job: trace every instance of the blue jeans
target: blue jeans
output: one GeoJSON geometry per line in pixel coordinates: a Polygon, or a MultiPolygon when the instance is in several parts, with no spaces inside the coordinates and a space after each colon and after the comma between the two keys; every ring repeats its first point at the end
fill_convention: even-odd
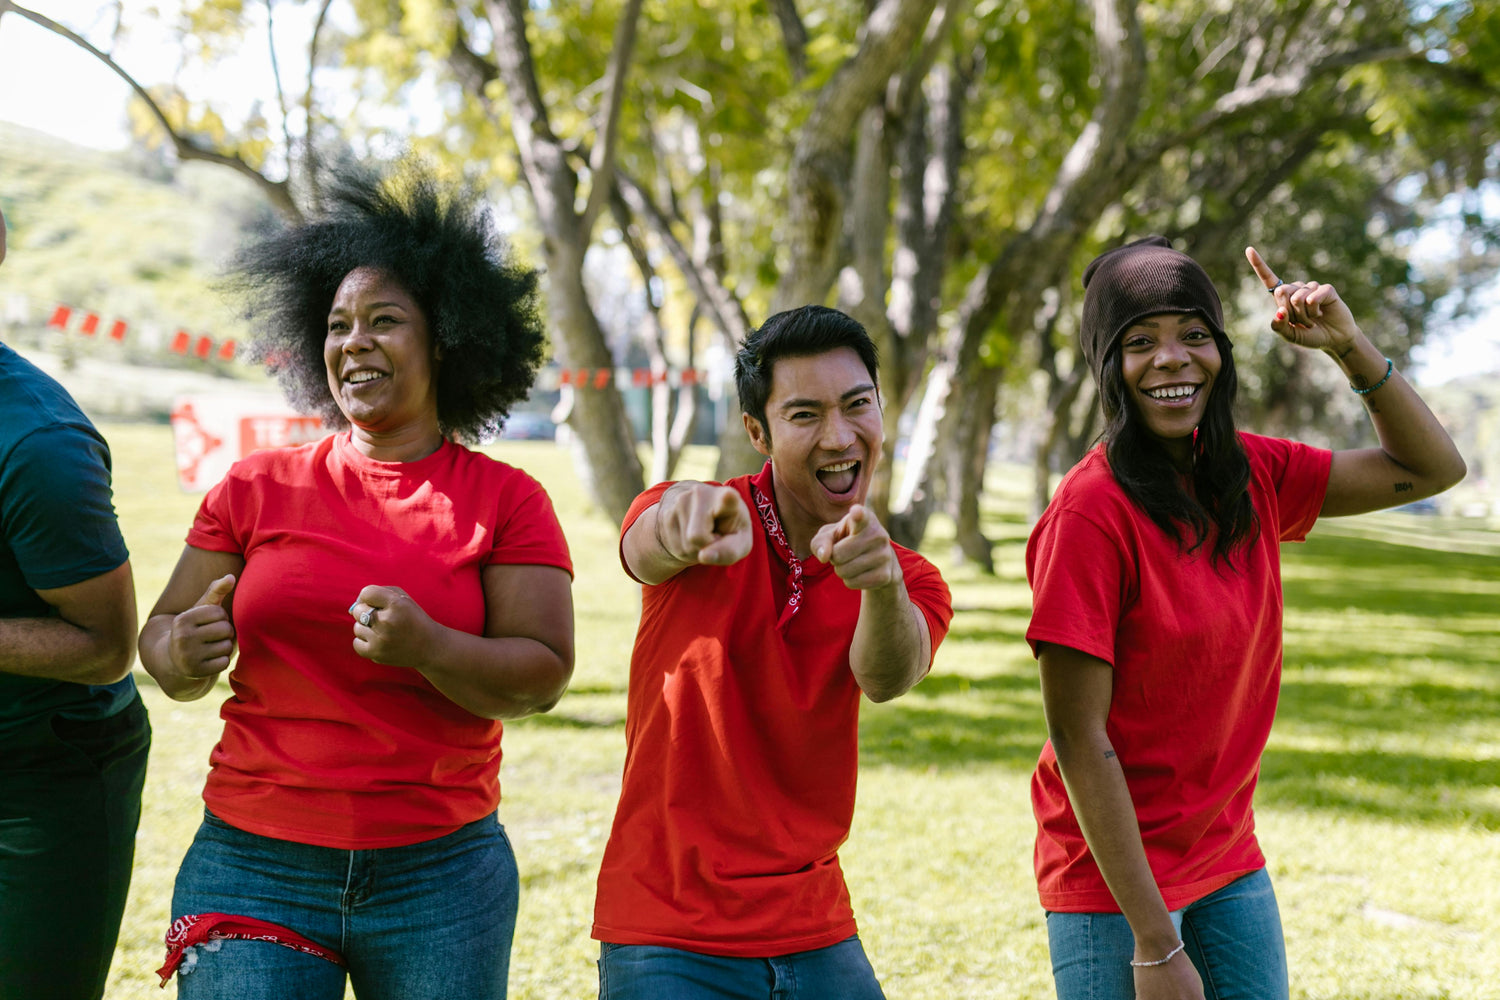
{"type": "MultiPolygon", "coordinates": [[[[1289,995],[1287,962],[1280,918],[1269,874],[1262,868],[1170,915],[1203,982],[1206,1000],[1285,1000],[1289,995]]],[[[1047,913],[1047,925],[1054,978],[1059,1000],[1134,1000],[1133,968],[1134,938],[1126,919],[1118,913],[1047,913]]]]}
{"type": "Polygon", "coordinates": [[[713,956],[669,947],[601,943],[599,1000],[885,1000],[857,935],[832,946],[770,958],[753,958],[713,956]]]}
{"type": "MultiPolygon", "coordinates": [[[[510,843],[493,814],[440,838],[408,846],[349,851],[273,839],[238,830],[208,812],[180,868],[173,897],[172,917],[215,911],[279,924],[345,956],[354,993],[362,1000],[503,1000],[506,995],[509,959],[518,906],[518,874],[510,843]]],[[[346,971],[327,960],[272,943],[229,940],[198,947],[190,969],[185,962],[178,972],[178,996],[184,1000],[342,1000],[346,971]]]]}

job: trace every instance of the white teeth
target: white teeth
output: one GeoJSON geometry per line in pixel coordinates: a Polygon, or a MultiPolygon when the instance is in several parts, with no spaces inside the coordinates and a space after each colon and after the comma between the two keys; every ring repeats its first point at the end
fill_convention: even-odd
{"type": "Polygon", "coordinates": [[[1148,390],[1147,395],[1157,399],[1169,399],[1187,397],[1197,390],[1197,386],[1173,386],[1160,389],[1148,390]]]}
{"type": "Polygon", "coordinates": [[[846,462],[823,467],[819,470],[820,472],[833,473],[840,472],[852,469],[856,467],[858,463],[852,460],[846,462]]]}
{"type": "Polygon", "coordinates": [[[383,373],[369,370],[363,370],[348,376],[347,381],[351,383],[361,383],[385,377],[383,373]]]}

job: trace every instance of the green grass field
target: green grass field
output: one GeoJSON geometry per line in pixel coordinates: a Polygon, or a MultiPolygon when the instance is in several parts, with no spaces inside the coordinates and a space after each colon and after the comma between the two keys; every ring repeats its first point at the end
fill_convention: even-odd
{"type": "MultiPolygon", "coordinates": [[[[1292,996],[1300,998],[1500,998],[1500,538],[1423,519],[1387,515],[1320,525],[1310,543],[1286,549],[1286,674],[1281,712],[1265,760],[1258,805],[1260,834],[1280,896],[1292,970],[1292,996]]],[[[1034,667],[1022,638],[1030,606],[1023,570],[1026,481],[997,469],[987,505],[988,529],[998,541],[996,578],[951,566],[940,524],[928,546],[952,584],[957,612],[932,676],[902,700],[864,707],[859,807],[844,859],[866,948],[891,1000],[1051,997],[1043,921],[1032,880],[1028,779],[1044,734],[1034,667]]],[[[501,810],[522,871],[521,909],[512,962],[511,995],[522,1000],[594,997],[596,945],[588,939],[594,880],[619,788],[628,659],[640,597],[618,566],[614,528],[582,498],[567,454],[551,445],[506,442],[490,450],[545,482],[567,531],[576,564],[577,670],[571,690],[551,714],[507,725],[501,810]]],[[[219,733],[218,692],[194,704],[171,703],[137,670],[156,730],[132,890],[108,995],[114,1000],[165,996],[155,988],[174,872],[198,824],[207,756],[219,733]]],[[[132,557],[143,616],[165,583],[199,499],[176,490],[169,431],[153,425],[101,425],[114,450],[117,506],[132,557]]],[[[703,474],[707,455],[693,455],[683,475],[703,474]]]]}

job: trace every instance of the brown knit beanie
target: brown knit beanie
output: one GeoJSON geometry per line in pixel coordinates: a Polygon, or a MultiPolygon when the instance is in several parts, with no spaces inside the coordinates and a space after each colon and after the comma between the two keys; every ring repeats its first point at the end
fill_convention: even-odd
{"type": "Polygon", "coordinates": [[[1223,335],[1222,307],[1216,289],[1204,269],[1189,257],[1171,248],[1166,237],[1151,236],[1102,253],[1087,266],[1082,277],[1085,293],[1079,339],[1081,349],[1098,385],[1103,385],[1102,370],[1105,355],[1127,328],[1144,317],[1164,313],[1197,313],[1203,316],[1215,333],[1223,335]]]}

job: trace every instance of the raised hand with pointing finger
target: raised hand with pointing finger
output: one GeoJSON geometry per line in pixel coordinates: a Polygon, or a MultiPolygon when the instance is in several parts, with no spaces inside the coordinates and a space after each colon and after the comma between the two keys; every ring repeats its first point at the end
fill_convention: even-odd
{"type": "Polygon", "coordinates": [[[660,582],[691,565],[732,565],[745,557],[752,548],[752,516],[743,498],[732,488],[711,483],[682,481],[674,484],[663,493],[658,503],[639,519],[640,530],[628,533],[624,545],[627,561],[638,579],[647,583],[660,582]]]}
{"type": "Polygon", "coordinates": [[[820,561],[830,563],[840,578],[850,589],[865,590],[888,586],[901,581],[902,573],[888,534],[872,510],[857,504],[838,522],[825,525],[813,536],[812,553],[820,561]]]}
{"type": "Polygon", "coordinates": [[[1362,334],[1351,313],[1333,285],[1314,281],[1285,281],[1277,276],[1253,247],[1247,247],[1245,253],[1249,264],[1275,300],[1277,310],[1270,326],[1276,333],[1290,343],[1312,349],[1322,349],[1339,356],[1346,354],[1362,334]]]}

